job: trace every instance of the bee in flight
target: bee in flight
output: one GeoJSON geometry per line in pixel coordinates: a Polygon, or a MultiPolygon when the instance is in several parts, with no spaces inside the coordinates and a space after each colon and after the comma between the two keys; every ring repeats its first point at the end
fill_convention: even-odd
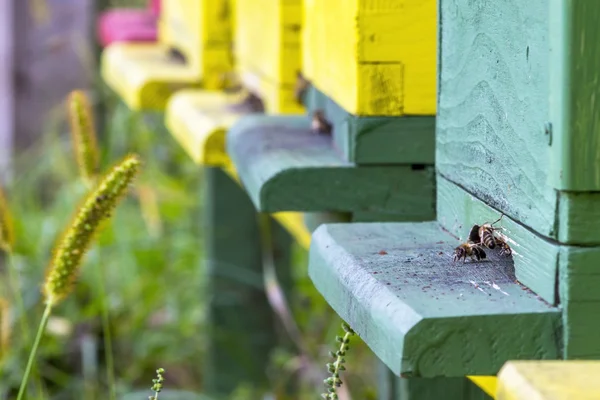
{"type": "Polygon", "coordinates": [[[469,256],[472,260],[481,261],[487,257],[485,252],[481,246],[475,243],[467,242],[462,244],[455,248],[453,261],[456,262],[462,258],[464,263],[469,256]]]}
{"type": "Polygon", "coordinates": [[[313,112],[311,126],[311,131],[318,134],[331,134],[332,130],[332,124],[328,122],[325,118],[324,112],[321,110],[316,110],[313,112]]]}
{"type": "Polygon", "coordinates": [[[497,245],[500,249],[500,255],[509,256],[513,253],[507,242],[495,232],[499,230],[493,226],[503,218],[503,214],[500,218],[492,223],[486,223],[482,225],[473,225],[469,234],[469,241],[476,244],[485,246],[490,249],[495,249],[497,245]]]}

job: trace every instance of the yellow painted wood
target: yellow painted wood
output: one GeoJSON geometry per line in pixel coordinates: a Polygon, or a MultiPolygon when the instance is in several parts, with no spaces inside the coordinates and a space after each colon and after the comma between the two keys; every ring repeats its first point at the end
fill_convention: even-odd
{"type": "Polygon", "coordinates": [[[600,399],[600,361],[512,361],[506,363],[498,374],[497,400],[595,400],[600,399]]]}
{"type": "Polygon", "coordinates": [[[146,44],[127,43],[116,43],[106,48],[102,54],[101,65],[101,75],[106,82],[133,110],[164,110],[168,99],[175,91],[185,88],[201,86],[208,89],[218,89],[223,86],[224,76],[233,70],[232,39],[232,0],[201,1],[197,0],[168,0],[163,6],[159,23],[159,42],[146,44]],[[169,56],[169,49],[176,49],[186,57],[186,63],[169,56]]]}
{"type": "Polygon", "coordinates": [[[488,395],[495,399],[497,387],[497,377],[493,376],[466,376],[488,395]]]}
{"type": "Polygon", "coordinates": [[[303,38],[303,72],[316,86],[350,113],[357,115],[434,115],[436,103],[436,0],[304,0],[303,38]]]}
{"type": "Polygon", "coordinates": [[[157,44],[117,43],[107,47],[103,52],[101,62],[101,75],[105,82],[122,98],[129,108],[136,110],[163,110],[170,95],[179,89],[192,86],[200,86],[199,75],[188,66],[184,64],[172,63],[167,54],[167,47],[157,44]]]}
{"type": "Polygon", "coordinates": [[[301,38],[302,0],[236,0],[236,27],[235,41],[236,69],[240,75],[245,86],[259,95],[265,104],[266,111],[274,113],[299,113],[303,112],[302,108],[296,104],[293,94],[297,73],[301,68],[301,38]]]}
{"type": "Polygon", "coordinates": [[[281,85],[252,73],[247,72],[240,75],[245,87],[260,97],[264,105],[265,113],[274,114],[304,114],[304,108],[296,102],[294,95],[294,87],[291,85],[281,85]]]}
{"type": "Polygon", "coordinates": [[[212,166],[225,166],[231,163],[225,148],[225,138],[227,130],[243,115],[233,111],[227,107],[242,99],[241,95],[234,95],[216,91],[190,90],[182,90],[177,93],[169,100],[166,110],[165,123],[170,132],[196,164],[212,166]]]}

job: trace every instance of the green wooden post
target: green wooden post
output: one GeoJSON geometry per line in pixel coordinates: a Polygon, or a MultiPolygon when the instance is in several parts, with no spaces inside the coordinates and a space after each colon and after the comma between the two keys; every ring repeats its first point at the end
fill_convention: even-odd
{"type": "MultiPolygon", "coordinates": [[[[266,389],[268,384],[266,373],[270,352],[277,343],[276,322],[264,291],[261,246],[257,216],[252,203],[243,189],[219,168],[205,168],[205,225],[208,308],[209,333],[207,347],[206,373],[204,385],[208,393],[222,395],[230,393],[240,383],[248,383],[260,389],[266,389]]],[[[273,233],[273,247],[278,278],[284,287],[289,287],[290,238],[278,225],[274,224],[273,233]]]]}

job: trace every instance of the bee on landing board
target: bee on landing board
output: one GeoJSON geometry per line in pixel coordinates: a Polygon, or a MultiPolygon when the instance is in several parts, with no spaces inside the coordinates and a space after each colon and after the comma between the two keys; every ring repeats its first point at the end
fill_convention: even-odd
{"type": "Polygon", "coordinates": [[[331,134],[332,130],[332,124],[327,121],[322,110],[315,110],[312,115],[311,128],[311,132],[319,134],[331,134]]]}
{"type": "Polygon", "coordinates": [[[297,78],[294,90],[294,95],[295,99],[299,105],[303,105],[303,101],[304,95],[310,84],[310,81],[306,79],[303,75],[301,71],[297,71],[297,78]]]}
{"type": "Polygon", "coordinates": [[[464,263],[469,256],[472,260],[481,261],[487,257],[485,252],[482,247],[477,244],[468,242],[462,244],[455,248],[453,261],[456,262],[462,258],[464,263]]]}
{"type": "Polygon", "coordinates": [[[471,229],[469,236],[469,241],[479,245],[482,245],[490,249],[494,249],[497,245],[500,249],[500,254],[506,256],[512,255],[512,250],[505,240],[496,233],[498,229],[493,226],[503,218],[503,214],[500,218],[492,223],[486,223],[480,226],[476,224],[471,229]]]}

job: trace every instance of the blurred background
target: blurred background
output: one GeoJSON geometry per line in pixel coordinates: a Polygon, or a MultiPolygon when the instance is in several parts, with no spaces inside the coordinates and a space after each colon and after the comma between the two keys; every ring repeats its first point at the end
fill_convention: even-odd
{"type": "MultiPolygon", "coordinates": [[[[40,288],[54,243],[84,195],[72,151],[65,102],[71,90],[83,89],[93,102],[103,170],[129,152],[139,152],[145,164],[142,175],[88,255],[72,295],[54,311],[39,352],[37,388],[28,398],[65,399],[107,399],[106,363],[101,326],[97,265],[104,267],[115,366],[116,388],[120,398],[147,398],[156,367],[165,368],[165,387],[198,394],[203,392],[207,326],[205,313],[206,295],[204,274],[202,169],[193,164],[165,130],[161,114],[134,114],[100,82],[98,71],[97,15],[104,10],[115,7],[146,7],[146,1],[38,0],[0,0],[0,178],[15,225],[15,246],[11,267],[5,254],[0,255],[0,316],[2,335],[0,359],[0,399],[15,398],[33,338],[15,333],[20,316],[14,304],[14,291],[8,271],[12,267],[19,273],[26,318],[31,329],[36,327],[43,310],[40,288]]],[[[307,354],[300,354],[283,328],[279,330],[282,346],[270,354],[269,387],[257,387],[250,382],[231,382],[232,399],[315,399],[322,392],[329,350],[333,350],[341,321],[312,286],[306,271],[306,253],[298,247],[294,249],[292,313],[305,341],[307,354]],[[281,389],[293,384],[292,394],[281,389]]],[[[349,361],[346,398],[374,399],[375,362],[367,349],[356,338],[349,361]]],[[[233,342],[245,332],[230,332],[233,342]]]]}

